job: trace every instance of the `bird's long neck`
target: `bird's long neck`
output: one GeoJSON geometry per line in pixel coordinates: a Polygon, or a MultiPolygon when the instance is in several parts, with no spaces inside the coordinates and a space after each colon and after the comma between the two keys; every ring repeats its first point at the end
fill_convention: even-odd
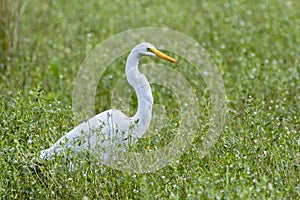
{"type": "Polygon", "coordinates": [[[143,74],[139,72],[138,65],[139,60],[140,56],[136,53],[133,50],[128,57],[127,59],[126,66],[126,76],[129,83],[134,89],[136,93],[138,102],[138,108],[136,114],[131,118],[135,124],[132,128],[132,131],[136,136],[141,137],[149,126],[151,120],[152,114],[152,107],[153,101],[152,92],[150,86],[150,85],[147,79],[143,74]]]}

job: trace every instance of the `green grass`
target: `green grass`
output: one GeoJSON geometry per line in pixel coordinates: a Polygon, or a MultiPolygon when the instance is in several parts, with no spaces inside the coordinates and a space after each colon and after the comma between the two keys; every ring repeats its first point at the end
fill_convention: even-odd
{"type": "MultiPolygon", "coordinates": [[[[116,1],[83,1],[79,0],[68,3],[61,1],[44,1],[30,0],[27,4],[18,26],[18,46],[16,51],[6,54],[8,41],[0,50],[1,57],[0,70],[0,102],[1,106],[0,119],[0,198],[5,199],[92,199],[219,199],[300,199],[300,193],[300,31],[300,1],[236,1],[172,1],[165,3],[158,1],[116,1]],[[106,167],[98,167],[85,161],[81,170],[70,172],[59,161],[47,163],[37,171],[32,170],[32,158],[39,155],[40,150],[46,148],[79,122],[71,114],[73,82],[81,63],[92,49],[107,38],[128,29],[148,26],[167,27],[181,32],[197,40],[211,56],[222,75],[228,100],[226,125],[216,145],[205,158],[201,158],[196,148],[201,140],[195,140],[192,147],[181,157],[164,168],[152,173],[138,174],[128,174],[106,167]]],[[[109,108],[112,83],[107,77],[98,89],[98,112],[109,108]]],[[[166,106],[171,110],[177,107],[162,90],[157,88],[154,96],[158,102],[166,102],[166,106]]],[[[119,61],[110,73],[122,75],[125,61],[119,61]]],[[[203,85],[203,80],[190,80],[195,85],[203,85]]],[[[201,114],[204,121],[209,119],[208,111],[201,114]]],[[[187,77],[194,75],[184,72],[187,77]]],[[[10,21],[15,26],[16,22],[10,21]]]]}

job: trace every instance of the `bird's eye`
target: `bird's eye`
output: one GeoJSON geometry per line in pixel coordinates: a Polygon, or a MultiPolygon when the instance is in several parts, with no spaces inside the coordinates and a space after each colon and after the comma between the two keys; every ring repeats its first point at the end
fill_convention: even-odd
{"type": "Polygon", "coordinates": [[[150,48],[146,48],[146,51],[149,52],[151,51],[150,48]]]}

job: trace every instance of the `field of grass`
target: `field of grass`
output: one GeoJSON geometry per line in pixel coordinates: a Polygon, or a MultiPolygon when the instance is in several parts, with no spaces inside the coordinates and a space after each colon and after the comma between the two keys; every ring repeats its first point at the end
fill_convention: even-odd
{"type": "MultiPolygon", "coordinates": [[[[300,193],[300,11],[300,2],[295,0],[245,1],[232,0],[226,1],[107,1],[88,1],[78,0],[70,2],[59,0],[21,0],[17,6],[4,0],[1,4],[0,57],[0,174],[0,199],[7,199],[251,199],[300,199],[300,193]],[[81,63],[92,49],[108,38],[123,31],[140,27],[164,27],[179,31],[193,38],[205,48],[217,66],[222,76],[228,100],[226,122],[218,142],[203,159],[199,154],[196,147],[201,140],[194,139],[194,145],[175,161],[163,168],[151,173],[135,174],[126,173],[106,167],[101,167],[90,164],[93,160],[87,160],[79,170],[70,171],[61,163],[56,161],[33,167],[32,158],[37,157],[40,151],[48,147],[79,122],[72,114],[72,98],[73,84],[81,63]]],[[[97,99],[97,112],[109,109],[113,80],[104,77],[97,99]]],[[[154,86],[154,100],[164,102],[169,110],[176,109],[176,105],[170,101],[168,95],[154,86]]],[[[106,75],[122,76],[126,57],[122,57],[106,75]]],[[[191,80],[194,85],[203,85],[202,80],[191,80]]],[[[204,120],[210,118],[208,113],[202,113],[204,120]]],[[[192,73],[184,72],[185,76],[193,77],[192,73]]]]}

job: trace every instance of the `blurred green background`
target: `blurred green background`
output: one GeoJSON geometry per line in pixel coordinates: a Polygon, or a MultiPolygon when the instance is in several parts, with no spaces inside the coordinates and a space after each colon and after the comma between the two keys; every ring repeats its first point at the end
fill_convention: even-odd
{"type": "MultiPolygon", "coordinates": [[[[278,0],[260,1],[239,1],[235,0],[221,1],[89,1],[77,0],[73,1],[1,0],[0,55],[0,97],[1,101],[0,136],[0,173],[0,196],[4,199],[58,199],[97,199],[101,198],[114,199],[236,199],[297,199],[300,195],[300,129],[299,125],[300,97],[300,1],[282,1],[278,0]],[[42,169],[41,173],[28,173],[31,159],[78,123],[71,114],[73,82],[80,65],[91,50],[107,38],[128,29],[147,27],[165,27],[184,33],[199,42],[206,50],[216,64],[223,78],[228,99],[227,121],[217,145],[205,158],[201,159],[193,148],[176,162],[154,173],[131,175],[107,168],[98,171],[90,169],[72,173],[55,170],[56,164],[42,169]]],[[[110,97],[110,83],[106,82],[100,95],[108,102],[110,97]]],[[[124,69],[124,60],[114,73],[122,74],[124,69]]],[[[105,100],[99,107],[99,111],[106,109],[105,100]]],[[[168,106],[172,108],[172,101],[168,106]]]]}

